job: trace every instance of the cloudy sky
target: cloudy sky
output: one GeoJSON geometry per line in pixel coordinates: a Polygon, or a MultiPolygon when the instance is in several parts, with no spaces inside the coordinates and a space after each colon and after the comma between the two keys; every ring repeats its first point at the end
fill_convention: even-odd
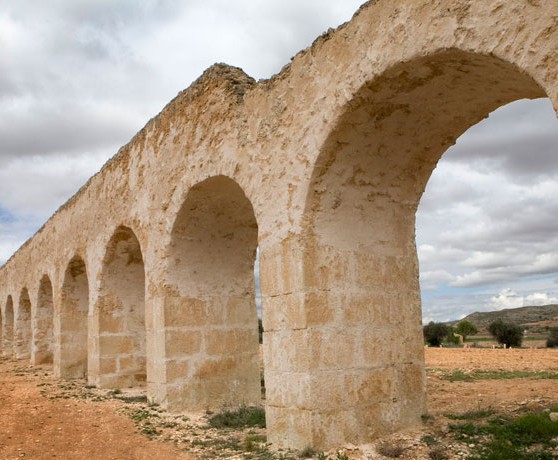
{"type": "MultiPolygon", "coordinates": [[[[362,0],[184,0],[75,0],[27,1],[7,0],[0,3],[0,263],[4,262],[38,227],[179,91],[186,87],[215,61],[239,66],[256,79],[270,77],[322,32],[350,19],[362,0]]],[[[558,121],[548,100],[515,103],[493,113],[489,119],[467,132],[444,156],[429,183],[417,216],[417,241],[421,267],[424,319],[454,319],[473,311],[558,302],[558,199],[558,161],[553,158],[558,145],[558,121]]]]}
{"type": "Polygon", "coordinates": [[[417,215],[417,242],[421,271],[421,280],[425,319],[457,318],[470,312],[558,302],[558,157],[558,121],[548,98],[529,101],[519,101],[501,108],[491,114],[489,118],[470,129],[458,141],[456,145],[445,153],[429,182],[417,215]]]}

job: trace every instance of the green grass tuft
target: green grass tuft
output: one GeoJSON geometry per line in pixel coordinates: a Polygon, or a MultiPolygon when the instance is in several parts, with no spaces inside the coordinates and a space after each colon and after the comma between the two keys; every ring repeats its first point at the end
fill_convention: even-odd
{"type": "Polygon", "coordinates": [[[505,380],[522,378],[543,379],[558,379],[558,372],[540,371],[489,371],[477,370],[469,372],[465,372],[461,370],[453,370],[455,371],[444,372],[441,378],[452,382],[459,381],[490,380],[505,380]]]}
{"type": "Polygon", "coordinates": [[[148,419],[152,417],[159,417],[159,415],[148,411],[143,409],[138,409],[132,413],[130,417],[133,421],[138,422],[140,422],[148,419]]]}
{"type": "Polygon", "coordinates": [[[494,410],[490,408],[485,409],[472,410],[459,414],[445,414],[445,417],[454,420],[468,420],[470,421],[475,420],[479,420],[484,419],[490,416],[494,415],[494,410]]]}
{"type": "Polygon", "coordinates": [[[529,446],[536,443],[550,444],[552,440],[558,436],[558,422],[552,422],[547,414],[543,413],[539,414],[528,414],[514,420],[500,419],[492,420],[488,428],[489,430],[497,439],[505,439],[518,446],[529,446]]]}
{"type": "Polygon", "coordinates": [[[555,454],[549,452],[558,446],[558,422],[551,421],[547,413],[532,413],[515,418],[503,417],[495,417],[485,420],[479,420],[492,415],[487,411],[484,416],[481,410],[455,416],[449,418],[464,420],[475,420],[466,423],[456,424],[450,424],[449,428],[453,431],[456,439],[467,442],[475,441],[476,446],[469,460],[548,460],[558,458],[555,454]]]}
{"type": "Polygon", "coordinates": [[[437,439],[430,435],[426,435],[421,438],[421,442],[422,442],[428,446],[433,446],[438,444],[439,442],[437,439]]]}
{"type": "Polygon", "coordinates": [[[240,407],[239,409],[233,410],[224,410],[209,417],[208,421],[211,428],[236,428],[257,427],[264,428],[266,427],[265,418],[265,412],[263,408],[259,407],[240,407]]]}
{"type": "Polygon", "coordinates": [[[481,436],[486,434],[486,428],[481,425],[469,422],[467,423],[455,424],[451,424],[448,426],[451,431],[455,432],[455,438],[458,440],[464,440],[469,438],[481,436]]]}

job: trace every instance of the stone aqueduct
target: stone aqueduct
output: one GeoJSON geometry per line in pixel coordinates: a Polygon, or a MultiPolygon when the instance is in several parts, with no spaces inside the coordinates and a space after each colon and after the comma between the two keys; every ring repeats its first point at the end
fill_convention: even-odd
{"type": "Polygon", "coordinates": [[[29,357],[32,363],[53,362],[55,374],[63,378],[86,377],[89,383],[108,388],[146,384],[149,398],[176,412],[260,402],[259,361],[253,271],[256,250],[259,246],[263,305],[266,408],[270,441],[282,446],[323,448],[368,441],[378,435],[414,425],[425,411],[425,388],[418,267],[415,244],[415,212],[426,184],[439,158],[459,135],[500,106],[521,98],[549,97],[558,108],[558,0],[381,0],[365,4],[350,22],[321,36],[271,80],[256,82],[237,68],[220,65],[211,66],[192,86],[180,94],[42,227],[0,270],[2,348],[4,356],[29,357]]]}

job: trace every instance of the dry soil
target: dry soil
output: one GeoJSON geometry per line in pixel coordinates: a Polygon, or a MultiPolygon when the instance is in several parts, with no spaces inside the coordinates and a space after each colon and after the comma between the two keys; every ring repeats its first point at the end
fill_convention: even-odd
{"type": "MultiPolygon", "coordinates": [[[[246,437],[261,438],[266,434],[261,430],[225,433],[207,429],[205,414],[171,415],[148,405],[141,394],[121,393],[89,388],[82,382],[57,381],[47,367],[32,367],[22,361],[4,360],[0,360],[0,459],[151,459],[232,458],[257,458],[256,454],[239,451],[238,446],[246,446],[246,437]],[[227,447],[231,442],[236,443],[236,450],[227,447]]],[[[400,459],[428,459],[428,447],[423,441],[425,436],[436,436],[446,445],[451,459],[466,458],[467,446],[454,443],[447,431],[447,424],[451,422],[445,415],[486,408],[505,413],[515,413],[523,409],[540,410],[558,406],[558,379],[524,378],[463,381],[448,381],[447,376],[457,369],[466,374],[480,370],[503,371],[545,371],[558,372],[558,350],[538,349],[425,349],[427,367],[428,403],[428,421],[413,430],[387,437],[367,446],[345,446],[344,451],[348,458],[384,459],[378,452],[378,444],[402,445],[406,450],[400,459]]],[[[335,458],[337,452],[329,452],[330,458],[335,458]]]]}

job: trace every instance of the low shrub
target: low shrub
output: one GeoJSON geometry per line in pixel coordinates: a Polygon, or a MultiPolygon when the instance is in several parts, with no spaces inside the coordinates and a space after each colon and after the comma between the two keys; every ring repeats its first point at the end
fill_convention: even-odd
{"type": "Polygon", "coordinates": [[[378,453],[386,457],[391,458],[398,458],[402,456],[406,449],[402,446],[397,444],[383,443],[376,448],[378,453]]]}
{"type": "Polygon", "coordinates": [[[230,410],[226,409],[216,414],[210,416],[208,420],[209,426],[213,428],[237,428],[256,427],[265,428],[266,426],[264,409],[260,407],[249,407],[243,406],[235,410],[230,410]]]}
{"type": "Polygon", "coordinates": [[[429,457],[430,460],[447,460],[449,459],[449,455],[446,448],[442,446],[436,446],[432,448],[431,448],[428,453],[429,457]]]}
{"type": "Polygon", "coordinates": [[[554,348],[558,347],[558,328],[551,328],[550,330],[550,334],[546,342],[546,346],[549,348],[554,348]]]}

